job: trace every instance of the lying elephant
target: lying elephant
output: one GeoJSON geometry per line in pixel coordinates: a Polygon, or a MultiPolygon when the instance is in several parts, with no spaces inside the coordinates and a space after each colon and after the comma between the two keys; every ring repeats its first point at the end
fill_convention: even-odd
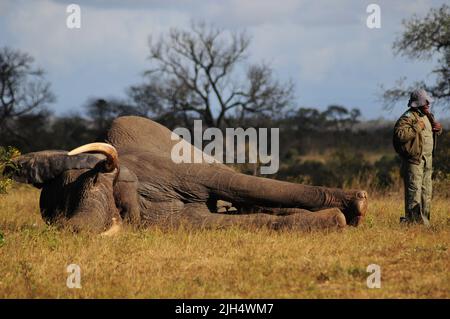
{"type": "MultiPolygon", "coordinates": [[[[43,219],[47,222],[67,226],[75,230],[90,230],[98,232],[108,229],[105,234],[115,233],[124,222],[141,226],[157,225],[164,226],[188,225],[194,227],[222,227],[232,225],[248,225],[265,226],[276,229],[295,229],[321,227],[343,227],[347,224],[358,226],[367,209],[367,195],[365,191],[335,189],[284,182],[266,178],[250,176],[236,172],[223,164],[217,162],[196,164],[174,163],[170,156],[173,145],[178,142],[171,139],[172,132],[164,126],[145,118],[129,116],[117,118],[113,123],[108,133],[107,143],[93,143],[82,146],[68,153],[64,151],[44,151],[25,154],[15,159],[17,169],[12,174],[15,181],[32,184],[41,189],[40,208],[43,219]],[[236,208],[236,212],[223,214],[218,212],[218,201],[225,201],[236,208]]],[[[225,211],[222,206],[219,211],[225,211]]]]}

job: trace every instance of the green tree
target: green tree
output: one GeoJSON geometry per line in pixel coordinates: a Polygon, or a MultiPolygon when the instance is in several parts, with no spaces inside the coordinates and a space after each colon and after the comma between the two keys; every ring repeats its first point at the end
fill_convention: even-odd
{"type": "Polygon", "coordinates": [[[397,55],[401,55],[413,60],[426,60],[437,59],[437,66],[431,71],[434,76],[435,83],[431,84],[420,81],[408,86],[405,85],[405,78],[398,80],[395,87],[390,89],[384,90],[383,97],[386,107],[393,107],[399,99],[404,99],[408,97],[410,92],[416,88],[423,88],[432,94],[432,96],[436,99],[435,104],[441,105],[446,107],[450,107],[450,7],[445,4],[438,8],[434,8],[430,10],[426,16],[422,19],[415,15],[408,20],[403,21],[404,30],[400,37],[396,39],[393,45],[393,50],[397,55]]]}

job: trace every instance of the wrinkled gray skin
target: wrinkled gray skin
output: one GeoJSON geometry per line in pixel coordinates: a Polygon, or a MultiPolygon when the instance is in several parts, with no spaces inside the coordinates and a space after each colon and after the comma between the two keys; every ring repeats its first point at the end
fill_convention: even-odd
{"type": "Polygon", "coordinates": [[[220,163],[206,164],[177,164],[172,161],[170,155],[172,147],[177,141],[171,141],[171,131],[157,123],[144,118],[130,116],[117,118],[108,132],[108,142],[117,149],[119,156],[119,167],[110,172],[105,169],[105,155],[91,153],[68,156],[66,151],[44,151],[22,155],[15,161],[19,168],[12,177],[19,182],[30,183],[42,189],[40,200],[40,210],[45,221],[79,230],[103,231],[111,226],[113,216],[116,220],[139,226],[157,225],[162,226],[177,226],[181,224],[196,227],[212,228],[239,225],[265,226],[276,229],[305,229],[329,227],[343,228],[346,224],[358,225],[367,208],[367,193],[363,191],[335,189],[297,184],[240,174],[220,163]],[[238,211],[233,214],[217,214],[217,200],[229,201],[238,211]]]}

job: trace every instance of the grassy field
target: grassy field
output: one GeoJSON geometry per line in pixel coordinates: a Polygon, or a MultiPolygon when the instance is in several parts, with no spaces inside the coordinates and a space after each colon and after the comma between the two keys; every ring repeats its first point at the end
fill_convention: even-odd
{"type": "Polygon", "coordinates": [[[448,218],[450,199],[435,199],[433,203],[432,227],[428,229],[418,226],[400,226],[398,221],[403,205],[399,194],[370,200],[368,217],[360,228],[349,228],[342,232],[276,232],[263,229],[252,231],[240,229],[189,232],[184,230],[164,231],[157,229],[142,231],[127,230],[112,239],[86,234],[76,235],[46,226],[40,218],[38,204],[38,191],[27,187],[10,190],[9,195],[0,195],[0,298],[237,298],[450,298],[449,249],[450,242],[448,218]],[[69,289],[66,285],[67,276],[66,267],[73,262],[81,267],[81,289],[69,289]],[[366,285],[367,274],[366,267],[370,264],[378,264],[381,268],[381,289],[369,289],[366,285]]]}

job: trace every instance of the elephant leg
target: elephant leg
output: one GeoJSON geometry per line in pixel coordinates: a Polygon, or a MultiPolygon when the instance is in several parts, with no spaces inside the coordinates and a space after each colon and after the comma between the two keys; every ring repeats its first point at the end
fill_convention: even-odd
{"type": "Polygon", "coordinates": [[[339,229],[346,226],[346,222],[345,217],[339,209],[335,208],[327,209],[316,212],[309,212],[303,211],[302,213],[285,216],[279,216],[262,213],[244,214],[223,214],[211,213],[205,204],[186,204],[179,217],[176,221],[172,219],[172,225],[176,224],[178,225],[182,224],[191,227],[205,229],[224,228],[232,226],[237,226],[255,228],[265,227],[278,230],[281,229],[304,230],[331,228],[339,229]]]}
{"type": "Polygon", "coordinates": [[[328,208],[339,208],[345,215],[348,223],[357,226],[367,211],[367,192],[360,190],[347,190],[317,186],[312,186],[279,181],[271,179],[246,175],[223,170],[215,172],[213,176],[207,179],[202,181],[211,191],[212,196],[231,202],[237,205],[243,205],[271,207],[300,208],[312,211],[319,211],[328,208]]]}
{"type": "Polygon", "coordinates": [[[311,212],[293,213],[289,215],[283,216],[277,216],[280,221],[280,228],[295,229],[299,228],[304,229],[310,230],[317,229],[340,229],[344,228],[347,224],[345,216],[340,209],[336,208],[328,208],[315,212],[311,212]]]}
{"type": "Polygon", "coordinates": [[[295,214],[310,213],[312,212],[310,211],[305,209],[299,208],[277,207],[270,207],[248,206],[238,206],[238,212],[241,214],[248,214],[261,213],[273,215],[284,216],[295,214]]]}

